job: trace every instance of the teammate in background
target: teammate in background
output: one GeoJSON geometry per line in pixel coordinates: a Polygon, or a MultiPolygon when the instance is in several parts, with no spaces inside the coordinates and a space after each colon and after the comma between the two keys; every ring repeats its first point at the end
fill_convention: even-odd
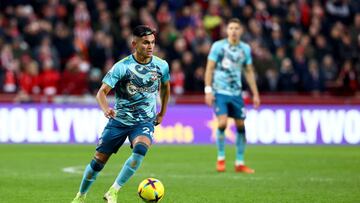
{"type": "Polygon", "coordinates": [[[207,105],[214,107],[218,122],[218,127],[216,135],[217,150],[217,172],[225,172],[225,137],[224,132],[227,126],[227,121],[228,117],[234,117],[237,129],[236,138],[236,153],[235,172],[254,173],[255,171],[245,165],[244,158],[244,153],[246,142],[244,119],[245,121],[244,103],[241,95],[242,91],[241,78],[241,73],[244,69],[245,77],[253,95],[253,99],[254,107],[257,108],[260,104],[260,100],[254,74],[254,69],[252,64],[251,49],[249,45],[239,40],[244,30],[239,19],[234,18],[229,20],[226,30],[228,38],[217,41],[212,45],[208,58],[205,75],[205,101],[207,105]]]}
{"type": "Polygon", "coordinates": [[[154,129],[154,125],[161,123],[165,114],[170,93],[169,74],[169,67],[167,62],[153,55],[155,40],[154,31],[147,26],[139,25],[133,31],[133,38],[132,45],[135,51],[132,55],[130,55],[116,63],[106,75],[103,80],[103,83],[96,96],[98,102],[105,115],[109,120],[98,143],[94,157],[85,169],[78,193],[72,203],[84,202],[87,193],[90,187],[112,154],[117,152],[127,138],[131,142],[132,153],[124,164],[122,168],[110,189],[105,193],[104,198],[108,203],[116,203],[118,191],[133,175],[140,166],[148,150],[152,143],[154,129]],[[115,88],[115,109],[109,107],[106,97],[112,88],[115,88]],[[161,109],[156,115],[156,100],[159,88],[160,86],[161,109]]]}

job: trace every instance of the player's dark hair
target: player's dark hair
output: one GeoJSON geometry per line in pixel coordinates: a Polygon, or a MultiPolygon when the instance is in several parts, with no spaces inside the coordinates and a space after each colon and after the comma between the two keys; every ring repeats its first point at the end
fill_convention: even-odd
{"type": "Polygon", "coordinates": [[[155,30],[150,28],[149,26],[145,25],[139,25],[135,27],[133,31],[133,35],[139,37],[147,36],[148,35],[155,34],[156,31],[155,30]]]}
{"type": "Polygon", "coordinates": [[[229,25],[231,23],[236,23],[240,25],[241,26],[242,25],[241,21],[237,18],[232,18],[228,20],[227,25],[229,25]]]}

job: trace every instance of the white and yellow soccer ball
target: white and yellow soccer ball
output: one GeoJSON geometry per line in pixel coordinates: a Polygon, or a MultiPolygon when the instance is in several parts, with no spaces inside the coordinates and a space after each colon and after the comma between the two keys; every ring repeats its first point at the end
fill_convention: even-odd
{"type": "Polygon", "coordinates": [[[163,198],[164,194],[164,187],[162,183],[158,179],[152,178],[147,178],[140,183],[138,187],[138,194],[141,199],[145,202],[158,202],[163,198]]]}

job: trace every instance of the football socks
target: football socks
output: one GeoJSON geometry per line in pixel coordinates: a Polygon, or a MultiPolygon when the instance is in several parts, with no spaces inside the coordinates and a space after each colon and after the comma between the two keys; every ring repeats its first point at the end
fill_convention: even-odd
{"type": "Polygon", "coordinates": [[[82,180],[80,186],[79,192],[82,194],[86,194],[88,191],[90,187],[96,179],[97,175],[98,175],[99,171],[95,171],[91,166],[92,165],[88,164],[84,172],[82,180]]]}
{"type": "Polygon", "coordinates": [[[120,172],[115,181],[118,185],[123,186],[132,176],[142,163],[144,156],[136,153],[132,153],[132,155],[128,158],[120,172]]]}
{"type": "Polygon", "coordinates": [[[237,132],[236,141],[236,165],[244,165],[244,154],[246,142],[245,132],[237,132]]]}
{"type": "Polygon", "coordinates": [[[225,135],[224,130],[217,129],[216,136],[217,153],[218,152],[217,154],[218,160],[224,160],[225,158],[225,135]]]}

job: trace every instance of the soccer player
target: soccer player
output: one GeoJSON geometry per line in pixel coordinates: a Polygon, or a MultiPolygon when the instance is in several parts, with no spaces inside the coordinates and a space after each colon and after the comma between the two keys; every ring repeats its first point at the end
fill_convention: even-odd
{"type": "Polygon", "coordinates": [[[246,141],[244,121],[245,120],[244,103],[241,95],[242,91],[241,78],[242,71],[244,71],[245,77],[253,95],[253,99],[254,107],[257,108],[260,104],[260,98],[255,79],[250,46],[240,40],[243,29],[242,25],[239,19],[234,18],[229,20],[226,28],[227,38],[217,41],[212,46],[208,58],[205,75],[205,101],[208,106],[213,106],[217,117],[218,125],[216,134],[217,154],[217,172],[225,172],[225,137],[224,132],[227,126],[227,121],[228,117],[234,118],[237,130],[236,137],[236,151],[235,172],[254,173],[255,171],[245,165],[244,158],[244,153],[246,141]]]}
{"type": "Polygon", "coordinates": [[[105,115],[109,120],[98,143],[94,157],[85,169],[78,193],[72,203],[84,202],[87,193],[90,187],[112,154],[117,152],[127,138],[131,142],[132,153],[126,161],[110,189],[105,193],[104,198],[108,203],[116,203],[118,191],[133,175],[140,166],[153,140],[154,125],[161,123],[165,114],[170,93],[169,74],[169,67],[167,62],[153,55],[155,40],[154,30],[144,25],[139,25],[133,31],[133,35],[132,46],[135,50],[133,54],[126,57],[115,64],[103,79],[103,83],[96,96],[98,102],[105,115]],[[112,88],[115,88],[115,105],[114,109],[109,107],[108,102],[106,97],[112,88]],[[156,98],[160,88],[161,110],[156,115],[156,98]]]}

